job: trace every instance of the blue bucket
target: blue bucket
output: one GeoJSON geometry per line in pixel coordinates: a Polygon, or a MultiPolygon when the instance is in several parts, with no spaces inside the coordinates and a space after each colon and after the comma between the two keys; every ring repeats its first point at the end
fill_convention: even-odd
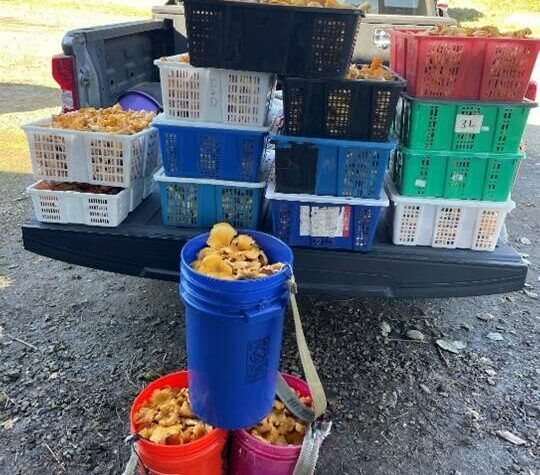
{"type": "Polygon", "coordinates": [[[181,267],[180,294],[185,307],[190,398],[193,410],[199,418],[216,427],[233,430],[251,427],[256,424],[270,412],[275,398],[284,316],[288,300],[287,280],[291,276],[292,252],[288,246],[276,238],[261,232],[248,232],[266,253],[270,262],[282,262],[290,265],[277,274],[254,280],[230,281],[212,278],[194,270],[189,266],[196,258],[197,254],[206,244],[208,234],[201,235],[187,242],[181,251],[181,267]]]}

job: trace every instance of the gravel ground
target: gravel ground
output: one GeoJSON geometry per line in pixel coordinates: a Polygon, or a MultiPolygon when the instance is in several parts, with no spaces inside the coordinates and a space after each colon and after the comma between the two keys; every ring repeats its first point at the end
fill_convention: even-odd
{"type": "MultiPolygon", "coordinates": [[[[539,421],[540,398],[538,361],[540,269],[540,193],[540,125],[528,129],[529,158],[522,168],[514,196],[519,207],[509,217],[509,239],[531,262],[526,291],[506,295],[446,300],[400,300],[300,298],[300,305],[310,346],[327,390],[334,427],[323,448],[317,473],[407,475],[540,474],[539,421]],[[437,339],[463,342],[457,354],[437,348],[437,339]],[[523,445],[515,445],[501,437],[500,432],[506,430],[523,439],[523,445]],[[422,342],[408,340],[406,331],[419,330],[425,338],[422,342]]],[[[186,366],[183,313],[175,285],[123,276],[78,267],[30,254],[22,249],[20,226],[31,214],[31,204],[22,191],[32,180],[30,175],[0,167],[0,427],[0,474],[119,474],[130,454],[123,440],[128,433],[128,411],[133,398],[149,380],[186,366]]],[[[299,375],[299,364],[290,318],[284,336],[282,369],[299,375]]],[[[40,92],[10,79],[9,94],[17,93],[30,104],[40,92]]],[[[0,101],[0,118],[10,122],[8,99],[7,93],[0,101]]],[[[46,100],[40,107],[52,107],[54,103],[46,100]]]]}

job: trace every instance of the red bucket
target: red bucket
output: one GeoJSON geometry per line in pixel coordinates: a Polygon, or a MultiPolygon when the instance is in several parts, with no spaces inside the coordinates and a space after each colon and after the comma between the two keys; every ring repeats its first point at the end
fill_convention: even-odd
{"type": "MultiPolygon", "coordinates": [[[[214,429],[213,431],[198,440],[182,445],[169,445],[157,444],[141,438],[136,444],[140,460],[152,475],[222,475],[225,469],[223,455],[228,433],[220,429],[214,429]]],[[[131,433],[136,434],[139,429],[135,423],[136,415],[141,407],[151,396],[154,391],[165,387],[178,388],[188,387],[188,371],[181,371],[164,376],[154,381],[144,388],[134,401],[130,414],[131,433]]],[[[144,467],[141,467],[141,474],[144,474],[144,467]]]]}
{"type": "MultiPolygon", "coordinates": [[[[246,430],[233,431],[232,449],[230,459],[230,475],[291,475],[296,465],[301,449],[301,445],[278,446],[269,444],[258,439],[253,436],[246,430]]],[[[311,395],[307,383],[291,375],[283,374],[284,379],[290,387],[298,391],[302,397],[311,395]]]]}

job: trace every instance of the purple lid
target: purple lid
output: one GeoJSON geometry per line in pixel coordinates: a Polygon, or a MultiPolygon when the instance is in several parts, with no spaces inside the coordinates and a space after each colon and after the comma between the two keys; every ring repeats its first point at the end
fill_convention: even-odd
{"type": "Polygon", "coordinates": [[[133,91],[128,91],[119,99],[119,103],[123,110],[145,111],[158,113],[160,111],[160,107],[156,100],[151,97],[143,92],[133,91]]]}

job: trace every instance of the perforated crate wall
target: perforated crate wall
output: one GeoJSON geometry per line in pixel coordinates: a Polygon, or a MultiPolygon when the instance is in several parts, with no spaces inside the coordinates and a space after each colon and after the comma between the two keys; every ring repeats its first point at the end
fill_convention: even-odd
{"type": "Polygon", "coordinates": [[[48,178],[67,179],[69,176],[69,159],[71,150],[75,137],[59,133],[28,133],[28,138],[33,168],[33,172],[37,177],[48,178]]]}
{"type": "Polygon", "coordinates": [[[167,225],[183,227],[210,227],[217,222],[226,221],[235,227],[256,229],[258,225],[264,184],[247,184],[209,180],[200,180],[178,179],[166,177],[160,172],[155,176],[159,186],[163,223],[167,225]]]}
{"type": "Polygon", "coordinates": [[[273,230],[275,236],[292,246],[334,249],[345,249],[357,251],[367,251],[371,248],[381,213],[381,207],[373,206],[325,204],[271,199],[273,230]],[[330,218],[331,214],[339,215],[338,222],[333,222],[330,218]],[[314,228],[305,222],[310,221],[316,224],[314,228]]]}
{"type": "Polygon", "coordinates": [[[271,134],[271,140],[275,145],[276,191],[284,193],[300,193],[333,196],[345,196],[363,198],[379,198],[388,164],[396,142],[373,143],[327,139],[303,138],[271,134]]]}
{"type": "Polygon", "coordinates": [[[155,169],[159,159],[159,152],[157,144],[157,130],[150,128],[133,135],[119,135],[50,128],[50,119],[45,119],[23,126],[29,145],[33,171],[36,178],[54,181],[67,181],[109,186],[128,187],[141,177],[150,176],[155,169]]]}
{"type": "Polygon", "coordinates": [[[417,232],[419,228],[419,224],[422,219],[422,214],[423,207],[416,204],[410,204],[408,205],[403,205],[397,222],[394,226],[398,231],[398,236],[396,240],[401,244],[409,244],[411,245],[416,244],[417,236],[417,232]]]}
{"type": "Polygon", "coordinates": [[[352,56],[360,11],[355,9],[343,9],[300,7],[239,2],[217,2],[206,0],[186,0],[184,4],[188,37],[188,45],[191,64],[198,67],[211,67],[235,70],[277,73],[287,76],[312,77],[342,77],[348,69],[352,56]]]}
{"type": "MultiPolygon", "coordinates": [[[[94,197],[90,197],[85,200],[87,215],[91,225],[104,226],[110,225],[113,212],[110,207],[112,203],[105,197],[95,196],[94,197]]],[[[125,205],[122,207],[119,206],[118,212],[123,211],[127,217],[127,210],[125,205]]]]}
{"type": "Polygon", "coordinates": [[[391,41],[394,45],[391,49],[391,64],[399,68],[401,57],[406,57],[405,71],[400,71],[407,81],[407,89],[411,96],[418,97],[452,98],[457,99],[478,99],[488,101],[521,101],[526,92],[540,47],[540,39],[457,37],[416,35],[408,31],[393,30],[391,34],[391,41]]]}
{"type": "Polygon", "coordinates": [[[150,134],[148,134],[146,148],[146,159],[144,162],[144,169],[142,173],[142,176],[147,179],[153,179],[153,175],[158,168],[161,168],[162,164],[161,156],[159,146],[159,141],[157,129],[153,128],[150,134]]]}
{"type": "Polygon", "coordinates": [[[418,150],[462,151],[479,152],[516,153],[519,149],[530,111],[536,104],[527,100],[516,103],[489,103],[474,101],[449,101],[416,99],[404,94],[399,104],[396,122],[396,128],[402,143],[405,147],[418,150]]]}
{"type": "Polygon", "coordinates": [[[476,225],[473,236],[473,242],[471,248],[474,250],[492,250],[496,245],[500,231],[505,218],[504,214],[496,210],[485,209],[481,210],[477,218],[476,225]]]}
{"type": "Polygon", "coordinates": [[[398,153],[396,163],[399,192],[405,196],[497,201],[506,201],[509,197],[521,162],[525,157],[524,153],[502,154],[455,152],[415,151],[403,148],[398,153]]]}
{"type": "Polygon", "coordinates": [[[438,199],[412,198],[400,196],[395,191],[389,193],[393,212],[392,239],[394,244],[414,246],[421,245],[452,249],[459,248],[483,251],[493,251],[496,246],[505,218],[515,205],[510,201],[500,203],[483,201],[476,202],[438,199]]]}
{"type": "Polygon", "coordinates": [[[168,58],[154,61],[160,70],[161,83],[164,113],[166,118],[171,119],[220,123],[232,125],[257,126],[264,126],[266,122],[275,84],[275,76],[268,73],[205,68],[196,68],[188,64],[180,62],[180,54],[168,58]]]}
{"type": "Polygon", "coordinates": [[[41,222],[83,224],[93,226],[115,227],[119,225],[141,202],[152,190],[143,179],[138,179],[129,187],[114,195],[86,193],[71,191],[60,191],[42,190],[37,188],[38,182],[31,186],[27,190],[31,197],[37,221],[41,222]]]}
{"type": "Polygon", "coordinates": [[[256,182],[259,176],[261,158],[264,152],[268,133],[266,128],[249,128],[231,127],[225,128],[185,125],[171,125],[171,121],[166,121],[159,118],[153,124],[159,131],[163,164],[167,176],[175,177],[205,178],[227,180],[256,182]]]}
{"type": "Polygon", "coordinates": [[[37,220],[43,222],[62,222],[62,213],[60,196],[52,193],[43,192],[42,191],[34,202],[35,215],[37,220]]]}
{"type": "Polygon", "coordinates": [[[284,122],[286,134],[296,136],[371,141],[387,141],[390,130],[396,111],[396,106],[400,91],[405,87],[405,81],[397,75],[395,81],[350,80],[346,79],[325,79],[283,78],[284,96],[284,122]]]}

